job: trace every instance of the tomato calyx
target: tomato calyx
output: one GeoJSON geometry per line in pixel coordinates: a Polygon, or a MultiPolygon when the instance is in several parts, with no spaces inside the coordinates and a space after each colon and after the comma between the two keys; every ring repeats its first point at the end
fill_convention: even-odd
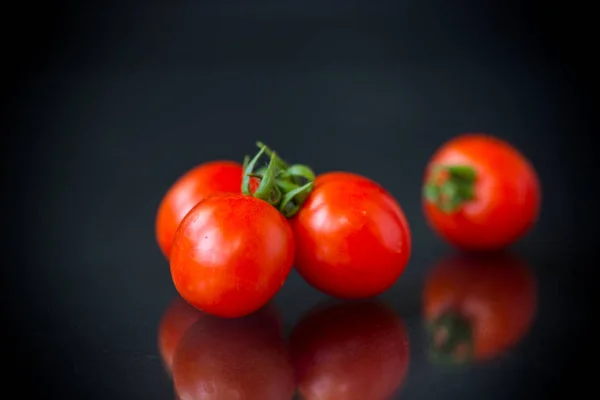
{"type": "Polygon", "coordinates": [[[451,213],[456,211],[466,202],[473,200],[475,196],[474,191],[474,187],[476,176],[475,170],[471,167],[462,165],[455,165],[451,166],[437,166],[433,167],[430,177],[424,186],[423,191],[424,197],[430,202],[434,204],[442,211],[446,213],[451,213]]]}
{"type": "Polygon", "coordinates": [[[242,181],[242,193],[264,200],[276,208],[287,218],[293,217],[300,209],[314,188],[315,174],[308,166],[297,164],[290,165],[277,155],[277,153],[262,143],[257,141],[258,152],[251,160],[249,156],[245,157],[243,165],[244,173],[242,181]],[[269,157],[268,165],[255,169],[259,161],[265,155],[269,157]],[[252,178],[258,179],[260,183],[252,193],[250,182],[252,178]]]}
{"type": "Polygon", "coordinates": [[[474,347],[473,344],[473,333],[470,321],[460,314],[453,312],[445,312],[430,323],[428,327],[429,335],[429,350],[431,358],[438,363],[449,364],[460,364],[468,362],[473,358],[474,347]]]}

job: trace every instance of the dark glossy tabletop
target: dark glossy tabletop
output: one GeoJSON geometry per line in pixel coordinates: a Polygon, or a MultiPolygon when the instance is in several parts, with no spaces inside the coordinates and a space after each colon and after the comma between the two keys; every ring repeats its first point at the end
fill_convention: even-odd
{"type": "Polygon", "coordinates": [[[499,399],[544,398],[562,383],[576,380],[588,352],[586,298],[590,255],[593,194],[582,171],[589,167],[592,143],[581,138],[589,131],[585,99],[574,64],[567,66],[565,48],[547,44],[552,38],[544,24],[523,9],[492,9],[471,0],[456,6],[443,1],[423,1],[416,7],[406,2],[382,2],[377,6],[359,6],[357,1],[333,8],[327,1],[315,7],[206,5],[122,2],[117,6],[74,5],[39,11],[29,22],[41,29],[36,41],[18,48],[17,93],[5,109],[16,134],[3,136],[3,171],[8,171],[3,219],[7,224],[4,303],[7,310],[11,374],[25,379],[29,393],[52,399],[174,399],[172,360],[176,347],[183,355],[174,375],[183,400],[197,384],[220,399],[242,399],[259,385],[266,400],[288,392],[294,376],[303,382],[297,391],[315,395],[336,387],[340,399],[499,399]],[[390,290],[370,301],[340,303],[313,289],[294,271],[267,308],[241,320],[219,320],[194,311],[179,299],[154,236],[154,219],[160,198],[175,179],[195,164],[212,159],[239,159],[254,149],[254,140],[263,140],[287,158],[311,165],[316,171],[349,170],[371,177],[389,190],[405,210],[413,237],[412,256],[402,276],[390,290]],[[543,189],[542,211],[536,227],[504,255],[473,259],[443,243],[426,224],[421,208],[421,184],[427,159],[444,140],[468,131],[484,131],[501,136],[522,150],[537,169],[543,189]],[[470,322],[449,315],[445,325],[432,330],[429,309],[443,302],[439,282],[450,285],[472,315],[470,322]],[[214,381],[200,381],[209,373],[231,370],[214,381]],[[194,354],[204,354],[205,365],[191,362],[194,354]],[[253,371],[240,377],[234,370],[253,371]],[[317,359],[320,367],[306,370],[317,359]]]}

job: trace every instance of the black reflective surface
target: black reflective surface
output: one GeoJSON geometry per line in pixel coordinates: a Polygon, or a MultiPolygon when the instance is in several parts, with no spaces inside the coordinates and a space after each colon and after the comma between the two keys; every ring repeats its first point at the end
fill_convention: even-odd
{"type": "MultiPolygon", "coordinates": [[[[182,399],[279,399],[302,393],[310,399],[442,399],[451,398],[490,399],[545,398],[565,384],[573,397],[590,385],[590,289],[592,285],[595,188],[588,173],[594,160],[585,77],[546,21],[559,15],[550,5],[533,13],[527,4],[512,9],[469,1],[451,5],[441,1],[331,5],[325,2],[304,7],[289,5],[242,7],[204,3],[121,2],[114,6],[85,3],[29,11],[25,26],[40,33],[9,49],[17,66],[2,117],[10,128],[2,135],[4,291],[9,378],[26,379],[22,391],[45,398],[106,399],[173,399],[177,388],[182,399]],[[154,238],[154,217],[162,194],[179,175],[200,162],[222,158],[239,160],[254,149],[254,140],[263,140],[288,159],[309,164],[319,173],[337,169],[354,171],[378,181],[396,197],[408,217],[413,237],[413,255],[403,275],[388,292],[367,302],[338,303],[308,286],[294,270],[268,308],[243,320],[225,321],[202,315],[178,301],[167,267],[154,238]],[[483,259],[466,258],[445,244],[427,227],[421,211],[420,188],[426,160],[444,140],[467,131],[487,131],[510,141],[527,155],[539,173],[543,192],[542,214],[534,230],[504,255],[483,259]]],[[[560,19],[569,22],[569,13],[561,8],[560,19]]]]}
{"type": "MultiPolygon", "coordinates": [[[[478,256],[444,251],[436,256],[415,258],[429,263],[411,269],[394,288],[377,298],[360,301],[343,301],[332,299],[306,288],[291,294],[287,287],[263,310],[245,319],[271,329],[262,335],[270,342],[264,350],[257,351],[255,332],[238,328],[238,322],[219,319],[225,328],[213,332],[210,323],[203,322],[208,316],[190,307],[176,294],[166,304],[156,332],[161,362],[167,372],[162,378],[184,394],[181,398],[202,398],[199,393],[217,391],[227,398],[236,398],[239,392],[250,398],[269,398],[266,393],[286,393],[289,374],[294,374],[298,398],[321,399],[453,398],[459,396],[485,396],[494,399],[517,398],[545,393],[550,380],[564,373],[556,361],[569,360],[569,352],[578,346],[569,339],[578,335],[569,328],[581,321],[580,309],[568,307],[573,301],[554,279],[556,272],[543,272],[553,264],[536,262],[536,256],[522,257],[513,252],[486,256],[478,256]],[[243,379],[231,384],[233,371],[239,371],[241,377],[249,377],[248,364],[268,373],[268,377],[256,377],[264,383],[258,388],[243,379]],[[282,362],[282,343],[286,343],[289,364],[282,362]],[[269,315],[269,323],[262,322],[265,314],[269,315]]],[[[291,282],[300,278],[293,272],[291,282]]]]}

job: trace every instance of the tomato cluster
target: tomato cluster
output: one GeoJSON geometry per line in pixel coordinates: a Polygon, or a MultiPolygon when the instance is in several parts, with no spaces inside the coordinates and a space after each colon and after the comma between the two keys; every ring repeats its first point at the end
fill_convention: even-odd
{"type": "Polygon", "coordinates": [[[293,266],[308,283],[331,296],[348,299],[371,297],[386,291],[401,275],[409,261],[411,250],[410,230],[402,208],[389,192],[373,181],[363,176],[347,172],[332,172],[316,175],[309,167],[298,164],[290,165],[265,145],[258,143],[260,151],[251,159],[247,156],[242,165],[229,161],[215,161],[196,167],[178,180],[169,190],[160,205],[156,222],[157,241],[169,261],[172,280],[179,294],[192,306],[213,315],[230,318],[245,316],[263,307],[282,287],[293,266]],[[262,157],[268,157],[268,165],[258,165],[262,157]]]}
{"type": "MultiPolygon", "coordinates": [[[[258,143],[259,150],[253,158],[246,157],[243,163],[225,160],[208,162],[189,171],[174,183],[160,203],[156,219],[156,238],[162,252],[169,261],[172,280],[179,294],[192,306],[213,315],[230,318],[245,316],[261,308],[281,289],[293,267],[311,286],[331,296],[343,299],[358,299],[376,296],[390,288],[403,273],[411,256],[411,231],[403,210],[392,194],[373,180],[352,172],[331,171],[317,175],[307,166],[299,164],[290,165],[264,144],[258,143]],[[261,158],[269,158],[265,166],[260,164],[261,158]]],[[[460,248],[472,250],[494,250],[506,247],[524,235],[534,224],[539,212],[540,188],[535,171],[522,154],[502,140],[484,134],[468,134],[456,138],[443,145],[433,156],[426,169],[422,195],[424,213],[431,227],[444,239],[460,248]]]]}
{"type": "Polygon", "coordinates": [[[399,316],[385,304],[376,301],[334,302],[314,306],[293,328],[289,337],[285,337],[279,313],[271,303],[250,315],[234,319],[221,318],[196,310],[178,296],[165,311],[159,325],[158,340],[163,362],[174,386],[176,399],[224,399],[291,400],[296,392],[305,400],[331,399],[360,400],[388,400],[401,389],[408,372],[410,351],[408,331],[399,316]]]}

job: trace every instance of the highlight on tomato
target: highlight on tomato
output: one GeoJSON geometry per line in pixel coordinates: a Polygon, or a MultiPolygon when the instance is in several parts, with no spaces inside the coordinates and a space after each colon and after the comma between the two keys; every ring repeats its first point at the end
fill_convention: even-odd
{"type": "Polygon", "coordinates": [[[529,332],[535,317],[537,306],[537,286],[535,276],[524,260],[510,254],[484,255],[473,255],[457,254],[443,259],[429,272],[423,291],[423,315],[426,322],[432,359],[437,362],[452,364],[458,364],[490,360],[511,349],[529,332]]]}
{"type": "MultiPolygon", "coordinates": [[[[288,196],[280,196],[279,210],[288,218],[294,234],[295,248],[295,268],[310,285],[331,296],[347,299],[367,298],[381,294],[394,284],[404,271],[411,254],[411,233],[403,210],[390,193],[371,179],[350,172],[331,172],[316,176],[307,166],[290,166],[276,155],[278,169],[274,177],[275,186],[286,192],[288,196]],[[305,179],[289,190],[290,179],[305,179]]],[[[259,171],[249,175],[258,179],[265,179],[259,171]]],[[[272,155],[272,151],[266,147],[266,152],[272,155]]]]}
{"type": "Polygon", "coordinates": [[[198,203],[205,198],[217,192],[227,192],[240,193],[243,171],[241,164],[233,161],[223,160],[218,160],[201,164],[188,171],[176,180],[163,197],[158,208],[155,223],[155,233],[157,242],[164,256],[168,259],[175,234],[180,223],[187,213],[198,203]]]}
{"type": "Polygon", "coordinates": [[[294,373],[289,354],[284,341],[279,317],[270,304],[251,315],[235,319],[226,319],[207,315],[189,328],[177,347],[173,361],[173,382],[175,390],[180,399],[190,400],[199,399],[290,400],[294,394],[294,373]]]}
{"type": "Polygon", "coordinates": [[[430,159],[426,169],[423,187],[423,199],[425,216],[432,229],[448,242],[460,248],[468,250],[498,250],[511,245],[528,232],[535,224],[538,218],[541,200],[541,191],[538,175],[529,160],[518,150],[508,142],[488,134],[473,133],[460,135],[443,144],[430,159]]]}
{"type": "Polygon", "coordinates": [[[365,300],[358,302],[335,302],[315,307],[293,328],[290,338],[290,351],[295,369],[297,389],[304,400],[331,399],[358,400],[381,400],[388,399],[399,392],[407,376],[410,356],[409,338],[405,325],[395,311],[383,303],[365,300]]]}
{"type": "Polygon", "coordinates": [[[175,296],[163,313],[160,320],[158,330],[158,346],[160,355],[168,373],[171,374],[172,368],[172,361],[175,350],[179,342],[189,327],[199,320],[205,314],[193,307],[187,302],[179,296],[175,296]]]}

